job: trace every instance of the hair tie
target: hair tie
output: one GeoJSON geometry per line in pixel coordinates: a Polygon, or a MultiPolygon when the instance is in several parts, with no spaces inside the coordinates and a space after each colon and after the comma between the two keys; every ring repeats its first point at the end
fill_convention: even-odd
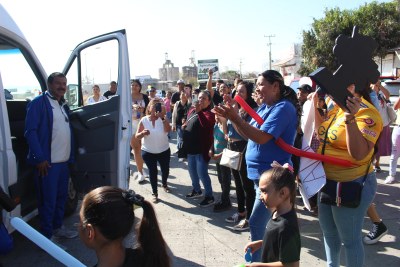
{"type": "Polygon", "coordinates": [[[270,165],[274,168],[280,167],[288,169],[290,172],[294,173],[294,170],[292,166],[287,163],[286,162],[283,166],[278,163],[277,161],[272,161],[274,162],[270,165]]]}
{"type": "Polygon", "coordinates": [[[133,190],[129,189],[130,190],[124,190],[126,191],[122,192],[122,195],[125,200],[131,204],[142,207],[143,205],[144,198],[140,195],[135,193],[133,190]]]}

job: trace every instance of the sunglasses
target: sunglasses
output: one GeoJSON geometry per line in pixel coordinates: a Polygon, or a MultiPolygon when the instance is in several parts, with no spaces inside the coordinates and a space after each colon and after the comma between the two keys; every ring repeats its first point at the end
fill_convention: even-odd
{"type": "Polygon", "coordinates": [[[150,90],[150,92],[156,92],[156,90],[150,90]]]}

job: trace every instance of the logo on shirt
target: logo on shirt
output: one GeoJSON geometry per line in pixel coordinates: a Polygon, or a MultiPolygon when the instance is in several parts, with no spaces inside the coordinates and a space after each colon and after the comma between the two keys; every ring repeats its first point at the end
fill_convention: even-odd
{"type": "Polygon", "coordinates": [[[362,120],[364,121],[364,123],[368,124],[366,125],[371,125],[375,124],[375,121],[371,118],[366,118],[362,120]]]}
{"type": "Polygon", "coordinates": [[[361,128],[361,132],[365,134],[369,135],[375,138],[377,136],[377,132],[365,129],[364,127],[362,130],[361,128]]]}

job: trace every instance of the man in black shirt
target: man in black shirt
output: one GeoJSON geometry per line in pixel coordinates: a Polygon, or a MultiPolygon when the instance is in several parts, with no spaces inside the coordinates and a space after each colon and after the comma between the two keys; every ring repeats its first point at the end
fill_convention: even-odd
{"type": "Polygon", "coordinates": [[[183,80],[178,80],[177,83],[178,88],[178,92],[176,92],[172,95],[170,107],[172,111],[174,110],[174,106],[176,102],[180,100],[180,93],[184,90],[185,84],[183,80]]]}
{"type": "Polygon", "coordinates": [[[218,80],[216,84],[217,88],[216,90],[212,89],[212,83],[213,71],[210,69],[208,70],[209,78],[207,82],[206,89],[210,93],[212,100],[212,101],[214,105],[218,105],[218,104],[223,102],[223,98],[219,93],[219,89],[221,84],[225,83],[224,82],[223,80],[218,80]]]}
{"type": "Polygon", "coordinates": [[[117,87],[117,83],[115,81],[111,81],[109,86],[109,90],[104,93],[103,96],[107,98],[107,99],[111,96],[115,95],[116,93],[117,87]]]}

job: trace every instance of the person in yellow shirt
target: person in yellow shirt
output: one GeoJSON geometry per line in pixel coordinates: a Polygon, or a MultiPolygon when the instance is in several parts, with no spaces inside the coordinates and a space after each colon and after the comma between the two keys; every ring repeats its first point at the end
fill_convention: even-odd
{"type": "MultiPolygon", "coordinates": [[[[349,97],[346,104],[349,112],[346,112],[336,105],[328,114],[325,122],[316,110],[315,115],[315,128],[321,141],[318,153],[337,158],[348,160],[353,164],[349,167],[324,163],[324,168],[327,179],[339,182],[354,182],[364,186],[362,192],[360,205],[356,208],[350,208],[339,206],[334,206],[321,203],[318,196],[319,221],[323,233],[328,266],[340,266],[340,253],[342,241],[344,243],[346,258],[346,266],[363,266],[365,254],[362,241],[362,229],[365,214],[375,196],[377,187],[376,175],[370,160],[375,152],[374,147],[383,128],[382,118],[371,102],[369,94],[369,83],[359,93],[355,93],[353,84],[347,89],[353,94],[353,98],[349,97]],[[327,142],[324,147],[325,137],[327,142]]],[[[312,97],[316,108],[318,96],[315,92],[312,97]]]]}

